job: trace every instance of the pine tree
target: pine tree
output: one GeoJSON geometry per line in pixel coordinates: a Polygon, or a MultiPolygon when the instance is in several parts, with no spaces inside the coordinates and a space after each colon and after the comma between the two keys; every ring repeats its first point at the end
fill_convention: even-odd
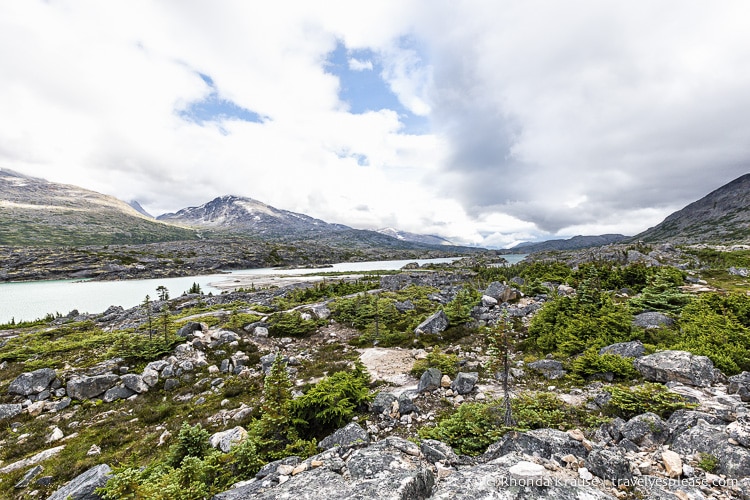
{"type": "Polygon", "coordinates": [[[292,384],[286,370],[286,363],[278,352],[268,374],[265,378],[263,390],[262,417],[257,423],[256,430],[258,443],[263,453],[272,456],[280,452],[289,444],[294,442],[299,438],[292,424],[292,384]]]}
{"type": "Polygon", "coordinates": [[[152,316],[150,296],[147,294],[142,302],[142,306],[145,310],[147,317],[149,340],[153,339],[152,338],[153,331],[152,324],[152,316]]]}

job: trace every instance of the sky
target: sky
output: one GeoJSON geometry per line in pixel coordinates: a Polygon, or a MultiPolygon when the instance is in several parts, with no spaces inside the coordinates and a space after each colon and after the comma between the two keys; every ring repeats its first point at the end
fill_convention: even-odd
{"type": "Polygon", "coordinates": [[[609,233],[633,235],[750,170],[750,2],[573,0],[381,0],[215,1],[175,0],[28,0],[0,2],[0,167],[138,202],[154,215],[200,205],[226,193],[250,197],[274,206],[362,229],[390,228],[445,237],[457,243],[500,248],[527,241],[609,233]]]}

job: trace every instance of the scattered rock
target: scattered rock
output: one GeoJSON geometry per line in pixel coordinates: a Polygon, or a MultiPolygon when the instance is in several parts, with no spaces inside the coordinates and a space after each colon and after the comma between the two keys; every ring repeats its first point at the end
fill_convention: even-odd
{"type": "Polygon", "coordinates": [[[101,497],[95,493],[96,489],[104,486],[109,479],[111,470],[109,466],[105,464],[101,464],[94,467],[73,479],[66,485],[59,489],[50,496],[47,500],[100,500],[101,497]]]}
{"type": "Polygon", "coordinates": [[[428,368],[422,375],[419,382],[417,390],[418,393],[422,393],[427,391],[431,391],[440,387],[442,375],[439,369],[435,368],[428,368]]]}
{"type": "Polygon", "coordinates": [[[8,393],[26,396],[33,394],[37,394],[49,388],[50,384],[57,378],[56,372],[50,368],[44,368],[25,373],[20,375],[12,381],[8,388],[8,393]]]}
{"type": "Polygon", "coordinates": [[[470,393],[473,389],[478,380],[478,372],[459,372],[454,380],[450,385],[453,392],[463,395],[470,393]]]}
{"type": "Polygon", "coordinates": [[[370,440],[369,434],[360,426],[356,423],[352,422],[346,426],[336,431],[319,442],[317,446],[321,449],[326,450],[336,447],[348,447],[369,444],[370,440]]]}
{"type": "Polygon", "coordinates": [[[705,387],[711,386],[717,378],[713,364],[707,356],[696,356],[688,352],[670,350],[660,352],[639,358],[634,361],[634,366],[646,380],[665,383],[666,382],[675,381],[692,386],[705,387]]]}
{"type": "Polygon", "coordinates": [[[209,437],[209,444],[214,448],[220,449],[223,453],[228,453],[232,447],[241,443],[247,438],[247,432],[242,426],[238,426],[226,431],[216,433],[209,437]]]}
{"type": "Polygon", "coordinates": [[[101,395],[116,384],[120,377],[114,374],[107,374],[98,376],[88,377],[84,376],[80,377],[75,377],[68,381],[66,390],[68,395],[72,398],[81,400],[94,398],[101,395]]]}
{"type": "Polygon", "coordinates": [[[532,370],[541,373],[546,379],[553,380],[561,378],[566,375],[567,372],[563,369],[562,363],[556,360],[547,359],[543,359],[528,364],[527,367],[532,370]]]}
{"type": "Polygon", "coordinates": [[[614,354],[622,357],[639,358],[645,354],[645,348],[640,340],[626,342],[613,344],[602,348],[599,351],[599,355],[608,354],[614,354]]]}
{"type": "Polygon", "coordinates": [[[679,478],[683,473],[683,465],[681,457],[678,454],[671,450],[665,450],[661,452],[661,454],[663,463],[668,476],[671,478],[679,478]]]}
{"type": "Polygon", "coordinates": [[[664,327],[670,327],[674,325],[674,320],[665,314],[657,312],[644,312],[635,316],[633,322],[632,321],[633,326],[649,329],[654,329],[664,327]]]}
{"type": "Polygon", "coordinates": [[[27,487],[35,477],[41,473],[44,469],[41,465],[37,465],[26,472],[26,473],[20,481],[13,486],[17,489],[22,489],[27,487]]]}
{"type": "Polygon", "coordinates": [[[448,326],[448,320],[443,310],[442,309],[430,316],[417,326],[414,331],[415,335],[428,334],[438,334],[444,331],[448,326]]]}
{"type": "Polygon", "coordinates": [[[629,461],[625,455],[615,449],[594,449],[588,456],[585,461],[585,465],[588,470],[595,475],[603,479],[608,479],[615,482],[620,481],[631,480],[632,476],[629,465],[629,461]]]}
{"type": "Polygon", "coordinates": [[[0,421],[5,419],[12,418],[20,414],[23,410],[23,405],[19,404],[0,404],[0,421]]]}

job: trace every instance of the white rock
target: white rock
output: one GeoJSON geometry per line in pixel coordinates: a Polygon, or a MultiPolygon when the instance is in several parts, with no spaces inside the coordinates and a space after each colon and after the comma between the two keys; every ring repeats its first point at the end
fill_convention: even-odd
{"type": "Polygon", "coordinates": [[[49,443],[57,441],[63,438],[64,436],[63,432],[56,426],[55,426],[52,431],[51,435],[47,438],[47,443],[49,443]]]}
{"type": "Polygon", "coordinates": [[[543,485],[544,480],[548,475],[548,473],[544,466],[531,462],[525,461],[521,461],[508,469],[511,478],[516,480],[522,485],[530,486],[533,485],[543,485]]]}
{"type": "Polygon", "coordinates": [[[579,478],[585,481],[592,481],[594,477],[592,473],[591,473],[587,468],[583,467],[578,469],[578,472],[579,478]]]}

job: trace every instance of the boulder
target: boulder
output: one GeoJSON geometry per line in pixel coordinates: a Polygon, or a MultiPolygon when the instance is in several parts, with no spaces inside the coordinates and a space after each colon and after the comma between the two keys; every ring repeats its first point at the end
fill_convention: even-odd
{"type": "Polygon", "coordinates": [[[652,413],[643,413],[632,418],[623,425],[620,431],[623,437],[643,448],[651,448],[663,444],[667,439],[669,435],[668,425],[657,415],[652,413]]]}
{"type": "Polygon", "coordinates": [[[117,400],[126,399],[137,393],[126,387],[122,386],[116,386],[107,390],[103,395],[102,399],[105,403],[109,403],[117,400]]]}
{"type": "Polygon", "coordinates": [[[107,374],[90,377],[85,376],[73,378],[68,381],[66,388],[68,396],[74,399],[84,400],[93,398],[101,395],[116,384],[120,377],[114,374],[107,374]]]}
{"type": "Polygon", "coordinates": [[[385,411],[390,413],[392,406],[393,402],[397,401],[397,397],[391,393],[381,391],[375,397],[371,404],[371,411],[377,415],[381,414],[385,411]]]}
{"type": "Polygon", "coordinates": [[[512,287],[499,282],[492,282],[484,292],[483,295],[496,299],[500,303],[513,301],[520,297],[519,291],[512,287]]]}
{"type": "Polygon", "coordinates": [[[735,421],[731,423],[726,427],[726,431],[730,437],[746,448],[750,448],[750,416],[746,415],[741,416],[735,421]]]}
{"type": "Polygon", "coordinates": [[[664,466],[665,470],[670,478],[679,478],[683,473],[683,463],[681,458],[678,454],[671,450],[664,450],[661,454],[662,458],[662,462],[664,466]]]}
{"type": "Polygon", "coordinates": [[[528,364],[527,367],[532,370],[541,373],[546,378],[552,380],[562,378],[567,372],[563,369],[563,365],[560,361],[549,359],[542,359],[528,364]]]}
{"type": "Polygon", "coordinates": [[[498,441],[489,446],[481,458],[482,462],[490,461],[513,452],[521,453],[526,455],[549,459],[554,455],[564,456],[571,455],[582,458],[586,457],[588,452],[581,442],[573,438],[566,432],[547,428],[533,430],[526,432],[508,432],[498,441]]]}
{"type": "Polygon", "coordinates": [[[22,489],[27,487],[35,477],[39,475],[44,469],[41,465],[37,465],[26,472],[23,477],[19,482],[14,485],[14,488],[18,489],[22,489]]]}
{"type": "Polygon", "coordinates": [[[490,308],[495,306],[498,304],[498,300],[493,297],[487,295],[483,295],[481,298],[481,302],[483,307],[490,308]]]}
{"type": "Polygon", "coordinates": [[[723,425],[724,421],[719,417],[705,412],[683,409],[674,412],[666,422],[668,430],[669,436],[668,444],[672,442],[680,435],[687,430],[695,426],[700,419],[711,425],[723,425]]]}
{"type": "Polygon", "coordinates": [[[51,384],[57,377],[56,372],[50,368],[43,368],[34,371],[21,374],[12,381],[8,388],[8,393],[26,396],[33,394],[37,394],[49,388],[51,384]]]}
{"type": "Polygon", "coordinates": [[[623,452],[616,449],[605,449],[594,449],[588,456],[585,461],[585,467],[593,474],[603,479],[608,479],[616,483],[618,481],[628,481],[632,480],[632,475],[630,471],[629,461],[623,452]]]}
{"type": "Polygon", "coordinates": [[[238,426],[231,429],[213,434],[209,439],[209,442],[212,447],[220,450],[225,453],[228,453],[232,447],[242,443],[247,437],[248,433],[243,427],[238,426]]]}
{"type": "Polygon", "coordinates": [[[456,377],[450,385],[453,392],[462,395],[470,393],[473,389],[478,380],[478,372],[459,372],[456,377]]]}
{"type": "Polygon", "coordinates": [[[448,326],[448,320],[443,310],[441,309],[430,316],[417,326],[414,332],[416,335],[427,334],[438,334],[444,331],[448,326]]]}
{"type": "Polygon", "coordinates": [[[646,380],[665,383],[675,381],[688,385],[700,387],[707,387],[712,385],[716,379],[716,372],[713,364],[707,356],[697,356],[687,352],[670,350],[659,352],[639,358],[634,361],[634,366],[646,380]]]}
{"type": "Polygon", "coordinates": [[[742,446],[730,443],[728,435],[725,431],[725,427],[721,425],[712,425],[702,420],[698,420],[694,426],[685,430],[674,439],[671,448],[676,452],[684,456],[693,454],[697,452],[713,455],[718,459],[718,472],[734,478],[738,478],[750,476],[750,450],[742,446]]]}
{"type": "Polygon", "coordinates": [[[0,404],[0,421],[5,419],[12,418],[20,414],[23,410],[23,405],[19,404],[0,404]]]}
{"type": "Polygon", "coordinates": [[[750,372],[744,370],[742,373],[729,377],[727,390],[728,394],[738,394],[742,402],[750,402],[750,372]]]}
{"type": "Polygon", "coordinates": [[[184,338],[188,338],[192,336],[195,331],[202,331],[202,327],[201,323],[195,322],[188,322],[177,331],[177,335],[184,338]]]}
{"type": "Polygon", "coordinates": [[[119,376],[124,386],[134,392],[139,394],[149,391],[149,386],[144,381],[142,376],[137,374],[127,374],[119,376]]]}
{"type": "Polygon", "coordinates": [[[451,464],[458,462],[458,457],[450,446],[438,440],[426,439],[421,441],[420,450],[426,459],[431,463],[441,462],[451,464]]]}
{"type": "Polygon", "coordinates": [[[323,439],[318,444],[318,448],[325,450],[335,447],[348,447],[369,444],[370,440],[369,434],[360,426],[356,423],[352,422],[323,439]]]}
{"type": "Polygon", "coordinates": [[[423,373],[421,377],[418,385],[417,392],[420,393],[433,390],[439,388],[441,383],[442,375],[439,369],[435,368],[429,368],[423,373]]]}
{"type": "Polygon", "coordinates": [[[394,307],[401,313],[403,313],[415,309],[415,305],[413,303],[410,299],[408,299],[402,302],[400,301],[395,301],[394,303],[394,307]]]}
{"type": "Polygon", "coordinates": [[[109,479],[111,470],[109,466],[105,464],[101,464],[92,468],[71,480],[70,482],[53,493],[47,500],[101,500],[101,497],[95,493],[96,489],[104,486],[109,479]]]}
{"type": "Polygon", "coordinates": [[[635,316],[632,323],[634,326],[647,329],[654,329],[664,327],[670,327],[674,325],[674,320],[665,314],[657,312],[644,312],[635,316]]]}
{"type": "Polygon", "coordinates": [[[406,415],[412,413],[418,413],[420,410],[413,401],[410,392],[414,391],[406,391],[399,395],[398,401],[399,413],[402,415],[406,415]]]}
{"type": "Polygon", "coordinates": [[[626,342],[613,344],[602,348],[599,351],[599,355],[608,354],[614,354],[622,357],[639,358],[645,354],[645,348],[640,340],[626,342]]]}

